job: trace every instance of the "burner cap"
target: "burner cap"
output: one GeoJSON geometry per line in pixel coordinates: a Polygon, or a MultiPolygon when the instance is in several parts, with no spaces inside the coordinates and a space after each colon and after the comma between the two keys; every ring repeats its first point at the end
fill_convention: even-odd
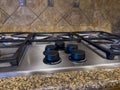
{"type": "Polygon", "coordinates": [[[65,52],[69,54],[70,53],[72,53],[72,51],[78,49],[78,46],[75,44],[68,44],[65,50],[65,52]]]}
{"type": "Polygon", "coordinates": [[[85,61],[86,61],[85,56],[85,51],[81,50],[74,50],[69,57],[69,58],[72,62],[76,62],[79,63],[85,61]]]}
{"type": "Polygon", "coordinates": [[[47,51],[45,54],[45,57],[43,61],[45,64],[51,64],[52,65],[57,64],[61,62],[59,55],[60,54],[56,51],[52,50],[51,51],[47,51]]]}
{"type": "Polygon", "coordinates": [[[54,45],[48,45],[45,47],[45,51],[42,53],[44,54],[48,51],[55,50],[56,48],[56,46],[54,45]]]}
{"type": "Polygon", "coordinates": [[[63,50],[65,46],[65,43],[62,41],[56,41],[55,44],[57,50],[62,49],[63,50]]]}
{"type": "Polygon", "coordinates": [[[112,44],[110,47],[110,49],[116,50],[120,50],[120,45],[118,44],[112,44]]]}

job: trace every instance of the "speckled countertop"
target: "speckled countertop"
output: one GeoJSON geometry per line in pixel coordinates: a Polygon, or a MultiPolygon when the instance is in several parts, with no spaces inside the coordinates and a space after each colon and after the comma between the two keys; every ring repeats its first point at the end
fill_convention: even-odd
{"type": "Polygon", "coordinates": [[[106,88],[111,88],[120,86],[120,68],[117,68],[113,69],[100,69],[84,71],[75,71],[63,72],[47,74],[34,74],[26,76],[20,76],[5,78],[1,78],[0,81],[0,90],[100,90],[106,88]]]}

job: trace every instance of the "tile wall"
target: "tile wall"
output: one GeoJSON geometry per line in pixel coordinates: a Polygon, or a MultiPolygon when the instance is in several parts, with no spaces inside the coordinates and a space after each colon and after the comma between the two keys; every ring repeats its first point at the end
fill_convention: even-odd
{"type": "Polygon", "coordinates": [[[120,32],[120,0],[0,0],[0,31],[29,31],[36,32],[36,31],[40,32],[40,31],[44,32],[49,31],[71,31],[90,30],[101,30],[111,32],[120,32]]]}

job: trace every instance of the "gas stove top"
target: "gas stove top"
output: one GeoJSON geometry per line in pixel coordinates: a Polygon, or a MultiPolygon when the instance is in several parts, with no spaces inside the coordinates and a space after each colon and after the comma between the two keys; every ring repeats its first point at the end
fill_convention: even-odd
{"type": "Polygon", "coordinates": [[[81,68],[82,69],[87,68],[87,69],[95,67],[95,68],[100,67],[109,66],[107,67],[118,65],[119,67],[120,61],[120,37],[109,33],[98,31],[89,31],[85,32],[73,32],[67,33],[69,32],[64,32],[58,33],[60,32],[48,33],[11,33],[1,33],[0,43],[1,43],[0,47],[0,51],[6,53],[2,57],[2,53],[0,59],[0,63],[9,62],[11,65],[11,67],[5,67],[1,66],[0,72],[5,72],[30,71],[49,72],[57,71],[62,70],[68,70],[81,68]],[[8,56],[12,54],[12,56],[8,56]],[[12,64],[10,63],[13,62],[12,64]]]}

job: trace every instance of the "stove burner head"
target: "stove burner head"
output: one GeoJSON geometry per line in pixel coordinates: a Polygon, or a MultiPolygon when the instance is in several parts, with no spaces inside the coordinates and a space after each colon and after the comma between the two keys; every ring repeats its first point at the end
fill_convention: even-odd
{"type": "Polygon", "coordinates": [[[66,48],[65,52],[69,54],[69,53],[73,53],[71,52],[75,50],[79,48],[78,47],[76,44],[68,44],[66,48]]]}
{"type": "Polygon", "coordinates": [[[56,41],[55,44],[57,50],[62,49],[60,50],[64,50],[65,44],[64,42],[60,41],[56,41]]]}
{"type": "Polygon", "coordinates": [[[69,57],[69,59],[73,62],[80,63],[84,61],[86,61],[85,56],[85,51],[81,50],[74,50],[69,57]]]}
{"type": "Polygon", "coordinates": [[[110,47],[110,49],[116,50],[120,50],[120,45],[118,44],[112,44],[110,47]]]}
{"type": "Polygon", "coordinates": [[[45,53],[45,57],[43,61],[45,64],[49,64],[53,65],[57,64],[61,62],[59,55],[60,54],[56,51],[52,50],[53,51],[48,51],[45,53]]]}

